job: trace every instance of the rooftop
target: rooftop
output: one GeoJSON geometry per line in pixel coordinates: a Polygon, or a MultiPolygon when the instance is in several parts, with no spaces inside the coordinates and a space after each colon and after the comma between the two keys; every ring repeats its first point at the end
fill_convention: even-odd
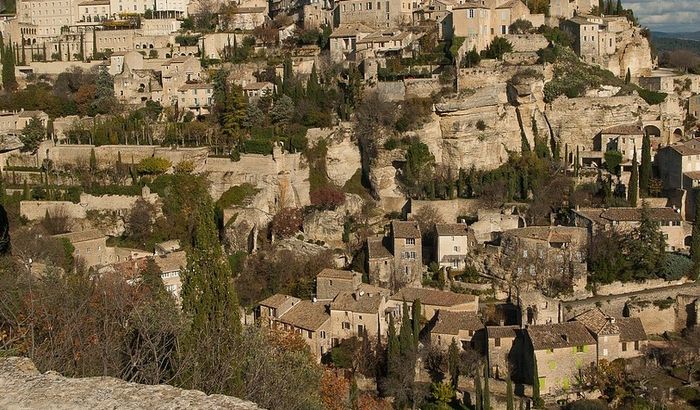
{"type": "Polygon", "coordinates": [[[278,293],[267,298],[259,302],[259,305],[274,308],[278,308],[282,306],[286,302],[291,300],[293,304],[297,303],[301,300],[295,297],[283,294],[278,293]]]}
{"type": "Polygon", "coordinates": [[[387,248],[384,244],[384,238],[382,237],[367,238],[368,254],[368,259],[375,259],[392,258],[393,256],[391,252],[387,248]]]}
{"type": "Polygon", "coordinates": [[[435,224],[436,231],[438,236],[468,236],[470,230],[466,224],[456,223],[454,224],[435,224]]]}
{"type": "Polygon", "coordinates": [[[98,230],[94,229],[78,232],[73,232],[55,235],[52,237],[62,239],[60,238],[68,239],[72,243],[77,243],[94,240],[106,238],[106,236],[98,230]]]}
{"type": "Polygon", "coordinates": [[[352,271],[341,270],[326,268],[317,274],[317,278],[328,278],[346,280],[351,280],[357,276],[361,276],[361,273],[352,271]]]}
{"type": "Polygon", "coordinates": [[[279,318],[280,322],[304,329],[314,331],[318,329],[331,319],[328,311],[327,306],[323,303],[306,300],[302,300],[279,318]]]}
{"type": "Polygon", "coordinates": [[[567,243],[572,242],[575,236],[585,236],[585,228],[562,226],[531,226],[505,231],[509,234],[520,237],[544,241],[551,243],[567,243]]]}
{"type": "Polygon", "coordinates": [[[604,313],[598,308],[594,308],[580,314],[574,318],[574,320],[583,324],[591,332],[596,335],[612,335],[620,333],[620,329],[616,322],[615,318],[609,316],[604,313]]]}
{"type": "Polygon", "coordinates": [[[446,307],[476,302],[476,297],[471,295],[425,288],[412,288],[409,287],[400,289],[395,295],[391,296],[391,300],[412,302],[419,299],[423,305],[443,306],[446,307]]]}
{"type": "Polygon", "coordinates": [[[487,326],[487,338],[516,338],[517,334],[518,326],[487,326]]]}
{"type": "Polygon", "coordinates": [[[622,125],[618,125],[609,127],[601,130],[601,134],[627,135],[644,136],[644,131],[638,125],[634,124],[626,124],[622,125]]]}
{"type": "Polygon", "coordinates": [[[648,338],[643,326],[641,319],[637,317],[630,317],[626,318],[622,318],[616,319],[620,330],[620,342],[629,342],[645,340],[648,338]]]}
{"type": "Polygon", "coordinates": [[[391,224],[393,237],[396,238],[420,238],[421,234],[419,226],[417,222],[413,221],[398,221],[394,220],[391,224]]]}
{"type": "Polygon", "coordinates": [[[467,330],[476,331],[484,328],[483,324],[475,312],[455,312],[439,310],[437,316],[437,320],[432,330],[432,333],[456,335],[458,334],[460,330],[467,330]]]}
{"type": "MultiPolygon", "coordinates": [[[[612,221],[616,222],[631,221],[640,221],[642,208],[619,207],[621,208],[610,208],[606,209],[592,208],[579,209],[573,212],[588,219],[597,224],[606,225],[612,221]]],[[[682,221],[681,215],[675,209],[666,207],[660,208],[649,208],[651,218],[656,221],[682,221]]]]}
{"type": "Polygon", "coordinates": [[[544,350],[586,345],[595,345],[596,341],[583,323],[573,321],[564,323],[529,326],[526,331],[529,336],[533,346],[534,350],[544,350]]]}
{"type": "Polygon", "coordinates": [[[375,30],[361,23],[350,23],[348,24],[342,24],[331,33],[330,38],[349,37],[355,36],[360,33],[367,34],[374,32],[375,30]]]}
{"type": "Polygon", "coordinates": [[[366,292],[362,290],[350,292],[347,291],[339,293],[331,303],[330,306],[331,310],[348,311],[358,313],[378,313],[384,297],[380,292],[366,292]]]}
{"type": "Polygon", "coordinates": [[[186,254],[185,250],[176,252],[169,253],[163,256],[159,256],[155,257],[155,261],[158,266],[163,273],[174,272],[181,270],[187,266],[186,254]]]}

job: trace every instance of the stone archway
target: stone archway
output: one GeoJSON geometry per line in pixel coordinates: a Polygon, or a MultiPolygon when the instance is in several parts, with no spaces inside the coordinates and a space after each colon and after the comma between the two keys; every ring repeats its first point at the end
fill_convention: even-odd
{"type": "Polygon", "coordinates": [[[684,135],[683,130],[680,128],[676,128],[673,132],[674,136],[675,136],[682,139],[684,135]]]}
{"type": "Polygon", "coordinates": [[[651,124],[649,125],[644,126],[644,132],[650,136],[651,137],[660,137],[661,135],[661,130],[656,126],[651,124]]]}

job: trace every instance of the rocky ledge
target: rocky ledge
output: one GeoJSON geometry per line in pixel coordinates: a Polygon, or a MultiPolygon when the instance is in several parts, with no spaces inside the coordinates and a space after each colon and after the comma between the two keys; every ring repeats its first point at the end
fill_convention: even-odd
{"type": "Polygon", "coordinates": [[[110,377],[67,378],[55,372],[40,373],[30,359],[18,357],[0,358],[0,409],[123,409],[177,409],[196,408],[246,410],[260,410],[256,404],[233,397],[218,395],[207,395],[201,391],[181,389],[166,385],[145,385],[133,383],[110,377]]]}

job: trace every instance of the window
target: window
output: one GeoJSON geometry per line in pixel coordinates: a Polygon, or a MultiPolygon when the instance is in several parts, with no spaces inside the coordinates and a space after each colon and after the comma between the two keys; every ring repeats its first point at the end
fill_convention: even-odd
{"type": "Polygon", "coordinates": [[[472,18],[474,18],[474,9],[469,9],[469,16],[470,20],[472,18]]]}
{"type": "Polygon", "coordinates": [[[460,251],[460,247],[458,246],[454,246],[454,252],[458,252],[460,251]]]}
{"type": "Polygon", "coordinates": [[[350,328],[350,323],[348,322],[342,322],[342,329],[349,330],[350,328]]]}
{"type": "Polygon", "coordinates": [[[321,331],[320,333],[320,337],[321,339],[325,339],[326,337],[326,333],[325,331],[321,331]]]}
{"type": "Polygon", "coordinates": [[[499,347],[501,346],[501,342],[500,338],[495,338],[494,341],[495,347],[499,347]]]}
{"type": "Polygon", "coordinates": [[[415,245],[415,238],[406,238],[405,243],[407,245],[415,245]]]}
{"type": "Polygon", "coordinates": [[[634,344],[634,348],[635,350],[639,350],[639,341],[635,341],[634,344]]]}
{"type": "Polygon", "coordinates": [[[608,356],[608,350],[609,349],[605,348],[603,350],[603,356],[608,356]]]}
{"type": "Polygon", "coordinates": [[[329,280],[329,286],[333,286],[333,280],[329,280]]]}
{"type": "Polygon", "coordinates": [[[365,329],[364,325],[359,325],[357,326],[358,330],[358,334],[362,334],[365,329]]]}
{"type": "Polygon", "coordinates": [[[367,10],[372,10],[372,2],[367,2],[366,7],[367,10]]]}
{"type": "Polygon", "coordinates": [[[415,251],[411,251],[410,254],[411,259],[416,259],[416,255],[417,256],[415,251]]]}
{"type": "Polygon", "coordinates": [[[507,27],[506,25],[502,25],[501,28],[501,34],[505,35],[506,33],[507,35],[507,27]]]}
{"type": "MultiPolygon", "coordinates": [[[[583,353],[585,350],[585,346],[584,346],[580,345],[582,346],[576,346],[576,352],[579,353],[583,353]]],[[[603,354],[607,355],[607,349],[605,349],[604,351],[605,353],[603,354]]]]}
{"type": "Polygon", "coordinates": [[[307,338],[311,339],[313,336],[313,335],[312,331],[307,331],[307,338]]]}
{"type": "Polygon", "coordinates": [[[381,10],[381,2],[377,2],[376,4],[376,8],[377,10],[381,10]]]}
{"type": "Polygon", "coordinates": [[[455,268],[459,268],[459,262],[458,260],[454,260],[453,262],[452,260],[452,267],[455,268]]]}
{"type": "Polygon", "coordinates": [[[627,344],[626,342],[622,342],[622,350],[623,352],[627,351],[627,344]]]}
{"type": "Polygon", "coordinates": [[[523,257],[526,258],[527,258],[528,254],[528,251],[527,250],[523,250],[523,257]]]}

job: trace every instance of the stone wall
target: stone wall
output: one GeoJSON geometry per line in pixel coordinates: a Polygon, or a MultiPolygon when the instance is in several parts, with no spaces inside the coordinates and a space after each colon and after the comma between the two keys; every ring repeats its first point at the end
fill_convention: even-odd
{"type": "Polygon", "coordinates": [[[414,79],[408,79],[404,80],[406,98],[427,98],[441,90],[442,85],[437,78],[418,78],[414,79]]]}
{"type": "Polygon", "coordinates": [[[459,216],[476,215],[479,207],[479,199],[468,199],[460,198],[458,199],[433,201],[423,200],[410,200],[409,219],[413,213],[414,214],[418,212],[425,207],[429,207],[439,214],[439,215],[445,223],[456,223],[459,216]]]}
{"type": "Polygon", "coordinates": [[[68,201],[20,201],[20,215],[31,221],[39,220],[44,218],[47,212],[52,215],[60,213],[74,219],[85,219],[89,211],[104,212],[110,212],[125,213],[132,209],[137,200],[143,198],[152,203],[154,203],[159,200],[158,194],[151,194],[147,189],[142,196],[111,195],[95,196],[84,193],[80,195],[80,203],[76,204],[68,201]]]}
{"type": "Polygon", "coordinates": [[[406,93],[406,89],[405,85],[403,81],[383,81],[377,83],[376,88],[377,93],[384,99],[388,101],[401,101],[405,99],[406,93]]]}
{"type": "Polygon", "coordinates": [[[70,67],[78,67],[86,71],[87,71],[102,64],[103,60],[94,60],[90,62],[62,61],[40,62],[32,62],[30,67],[36,75],[42,74],[57,75],[68,70],[70,67]]]}
{"type": "Polygon", "coordinates": [[[55,372],[40,373],[30,359],[21,357],[0,358],[0,408],[15,409],[41,409],[116,408],[127,410],[147,408],[151,410],[181,408],[195,408],[245,410],[259,410],[256,404],[233,397],[221,395],[207,395],[201,391],[181,389],[166,385],[146,385],[128,382],[110,377],[67,378],[55,372]]]}
{"type": "Polygon", "coordinates": [[[513,52],[535,52],[541,49],[549,46],[549,41],[541,34],[509,34],[502,37],[510,42],[513,47],[513,52]]]}

